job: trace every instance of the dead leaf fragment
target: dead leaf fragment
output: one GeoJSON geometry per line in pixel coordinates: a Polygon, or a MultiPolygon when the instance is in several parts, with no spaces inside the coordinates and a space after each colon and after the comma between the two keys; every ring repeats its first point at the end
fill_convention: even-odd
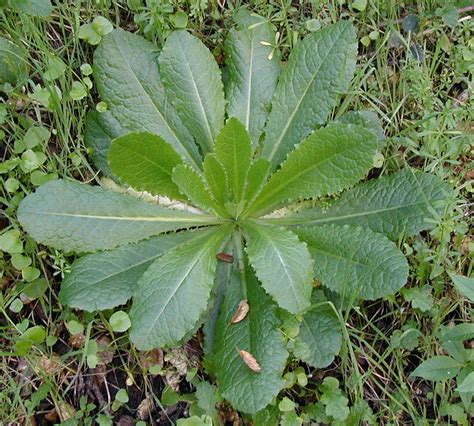
{"type": "Polygon", "coordinates": [[[70,419],[74,418],[76,414],[76,411],[74,407],[73,407],[69,404],[63,401],[64,402],[59,402],[59,403],[56,409],[57,412],[61,421],[63,422],[70,419]]]}
{"type": "Polygon", "coordinates": [[[218,253],[216,256],[218,260],[228,263],[233,263],[234,259],[235,258],[231,255],[226,253],[220,252],[222,253],[218,253]]]}
{"type": "Polygon", "coordinates": [[[246,299],[245,299],[240,302],[239,303],[235,312],[231,319],[230,323],[234,324],[238,323],[245,319],[249,311],[249,305],[246,299]]]}
{"type": "Polygon", "coordinates": [[[244,350],[237,349],[238,352],[241,357],[247,366],[253,371],[257,373],[261,372],[261,368],[259,364],[252,354],[244,350]]]}

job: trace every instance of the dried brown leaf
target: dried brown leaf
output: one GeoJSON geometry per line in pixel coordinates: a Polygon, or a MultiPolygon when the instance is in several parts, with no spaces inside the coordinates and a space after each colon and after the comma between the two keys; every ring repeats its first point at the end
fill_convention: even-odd
{"type": "Polygon", "coordinates": [[[222,253],[218,253],[216,256],[218,260],[228,263],[233,263],[234,259],[235,258],[231,255],[226,253],[220,252],[222,253]]]}
{"type": "Polygon", "coordinates": [[[246,299],[244,299],[239,303],[235,312],[231,319],[230,323],[234,324],[238,323],[245,319],[249,311],[249,305],[246,299]]]}
{"type": "Polygon", "coordinates": [[[261,368],[259,364],[252,354],[244,350],[237,349],[238,352],[241,357],[247,366],[253,371],[257,373],[261,372],[261,368]]]}

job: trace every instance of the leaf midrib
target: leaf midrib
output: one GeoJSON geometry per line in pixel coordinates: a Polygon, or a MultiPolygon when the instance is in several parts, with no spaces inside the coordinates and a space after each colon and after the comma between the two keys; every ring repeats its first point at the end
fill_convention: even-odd
{"type": "Polygon", "coordinates": [[[130,147],[129,147],[127,143],[121,143],[121,148],[133,153],[136,156],[148,163],[158,168],[171,178],[172,172],[172,171],[167,169],[160,164],[156,162],[150,158],[142,154],[137,150],[130,147]]]}
{"type": "Polygon", "coordinates": [[[22,213],[50,216],[85,218],[92,219],[125,221],[164,222],[168,221],[177,222],[202,222],[217,223],[219,219],[209,216],[195,217],[163,216],[113,216],[91,215],[71,213],[42,212],[23,210],[22,213]]]}
{"type": "MultiPolygon", "coordinates": [[[[316,218],[300,218],[293,216],[278,218],[269,218],[264,220],[269,222],[291,226],[296,226],[300,225],[303,226],[320,223],[324,223],[336,221],[358,217],[371,215],[393,211],[410,207],[428,204],[422,200],[421,202],[406,204],[374,210],[337,216],[333,216],[316,218]]],[[[326,213],[322,213],[323,216],[326,213]]]]}
{"type": "Polygon", "coordinates": [[[187,269],[172,293],[167,299],[165,303],[162,307],[160,311],[156,316],[148,330],[145,336],[147,340],[149,335],[154,328],[165,310],[178,291],[181,287],[192,271],[196,265],[207,252],[205,248],[203,251],[198,254],[188,269],[187,269]]]}
{"type": "MultiPolygon", "coordinates": [[[[190,80],[192,83],[195,94],[198,101],[202,116],[204,120],[207,136],[207,148],[210,152],[212,150],[213,140],[213,135],[210,126],[209,119],[206,113],[194,76],[193,71],[192,73],[191,67],[186,55],[184,55],[184,62],[190,76],[190,80]]],[[[179,38],[178,37],[178,42],[181,47],[181,52],[184,52],[184,49],[179,38]]]]}
{"type": "Polygon", "coordinates": [[[270,153],[267,158],[271,163],[276,152],[283,140],[289,128],[292,123],[297,112],[298,112],[301,105],[306,96],[309,89],[314,82],[321,69],[322,66],[330,55],[334,47],[345,32],[347,28],[344,28],[337,37],[332,44],[331,48],[329,48],[323,60],[320,61],[319,67],[315,71],[310,81],[304,91],[292,113],[289,118],[284,128],[279,137],[275,143],[270,153]]]}
{"type": "MultiPolygon", "coordinates": [[[[352,145],[343,150],[337,152],[317,162],[313,163],[308,167],[299,171],[299,173],[293,174],[291,178],[278,184],[272,190],[271,188],[272,180],[275,180],[280,177],[282,173],[282,169],[279,170],[267,184],[267,188],[271,189],[266,192],[264,187],[259,196],[255,201],[251,210],[252,214],[256,211],[260,212],[260,210],[256,210],[255,206],[261,205],[264,201],[271,197],[276,193],[288,186],[303,175],[310,173],[315,169],[334,159],[334,157],[341,156],[350,151],[359,149],[361,147],[360,143],[355,145],[352,145]]],[[[282,201],[280,200],[264,207],[264,211],[271,208],[282,201]]],[[[286,163],[281,166],[284,167],[286,163]]]]}

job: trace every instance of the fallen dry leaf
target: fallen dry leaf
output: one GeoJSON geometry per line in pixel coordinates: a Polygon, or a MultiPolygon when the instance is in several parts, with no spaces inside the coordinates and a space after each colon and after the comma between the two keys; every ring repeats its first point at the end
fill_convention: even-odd
{"type": "Polygon", "coordinates": [[[242,358],[246,365],[253,371],[258,373],[262,370],[259,364],[252,354],[244,350],[241,350],[237,348],[237,350],[239,354],[242,358]]]}
{"type": "Polygon", "coordinates": [[[244,299],[239,303],[235,312],[231,319],[230,323],[234,324],[238,323],[245,319],[249,311],[249,306],[248,301],[244,299]]]}
{"type": "Polygon", "coordinates": [[[223,252],[219,253],[216,256],[218,260],[228,263],[233,263],[234,258],[232,255],[225,253],[221,253],[223,252]]]}

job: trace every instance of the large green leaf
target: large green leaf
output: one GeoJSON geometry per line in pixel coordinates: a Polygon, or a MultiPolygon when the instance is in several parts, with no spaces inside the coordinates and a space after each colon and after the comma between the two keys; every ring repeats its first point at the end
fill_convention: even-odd
{"type": "Polygon", "coordinates": [[[232,195],[233,201],[237,203],[242,200],[246,176],[251,163],[252,147],[249,135],[243,124],[239,122],[236,118],[230,118],[217,137],[215,145],[215,153],[218,160],[222,163],[228,179],[228,184],[232,195]]]}
{"type": "Polygon", "coordinates": [[[260,158],[252,163],[247,173],[245,186],[244,189],[244,198],[249,204],[253,201],[260,192],[266,183],[270,168],[270,164],[266,159],[260,158]]]}
{"type": "Polygon", "coordinates": [[[112,250],[98,253],[88,254],[77,259],[72,265],[72,271],[66,276],[61,285],[60,299],[63,303],[79,309],[90,311],[109,309],[127,302],[132,296],[137,286],[138,281],[154,260],[178,245],[207,231],[198,231],[194,232],[184,232],[161,235],[144,240],[134,244],[128,244],[112,250]]]}
{"type": "Polygon", "coordinates": [[[265,131],[266,134],[262,152],[263,157],[269,159],[274,169],[278,166],[297,143],[307,136],[315,129],[325,123],[340,94],[348,89],[355,67],[357,51],[357,42],[355,30],[352,24],[347,21],[340,21],[305,37],[303,41],[296,47],[290,55],[288,62],[279,80],[272,104],[272,108],[265,131]]]}
{"type": "Polygon", "coordinates": [[[427,380],[441,381],[442,380],[448,380],[456,376],[464,364],[448,356],[442,356],[435,356],[426,360],[415,369],[410,375],[412,377],[420,377],[427,380]]]}
{"type": "Polygon", "coordinates": [[[311,228],[301,229],[295,231],[301,240],[306,241],[309,250],[314,260],[314,274],[325,286],[350,300],[359,299],[372,300],[390,295],[400,290],[406,282],[408,274],[408,265],[406,260],[395,244],[382,235],[365,229],[347,226],[326,225],[311,228]]]}
{"type": "Polygon", "coordinates": [[[212,54],[200,40],[183,30],[174,32],[169,36],[159,57],[160,69],[163,81],[169,97],[172,101],[183,121],[202,149],[204,153],[212,151],[214,141],[224,122],[225,104],[223,87],[220,70],[212,54]]]}
{"type": "Polygon", "coordinates": [[[180,156],[167,142],[157,135],[145,132],[140,133],[129,133],[114,140],[109,150],[109,162],[112,173],[125,183],[138,190],[143,191],[147,191],[155,195],[167,196],[173,199],[178,199],[183,198],[176,185],[172,180],[172,172],[174,167],[182,163],[180,156]]]}
{"type": "Polygon", "coordinates": [[[228,179],[227,174],[221,162],[217,158],[215,154],[207,154],[204,160],[203,166],[205,178],[213,197],[219,204],[224,205],[229,198],[228,194],[229,190],[228,179]]]}
{"type": "Polygon", "coordinates": [[[10,0],[10,6],[14,9],[18,11],[26,13],[33,16],[38,16],[45,17],[50,15],[53,9],[53,7],[50,0],[10,0]]]}
{"type": "Polygon", "coordinates": [[[472,302],[474,302],[474,277],[468,277],[456,274],[452,272],[448,272],[449,275],[455,287],[462,295],[466,297],[472,302]]]}
{"type": "Polygon", "coordinates": [[[250,262],[254,269],[259,280],[265,289],[281,307],[295,314],[300,312],[309,307],[312,287],[313,263],[305,243],[300,242],[295,234],[283,228],[244,223],[243,227],[246,233],[247,241],[247,251],[250,262]]]}
{"type": "Polygon", "coordinates": [[[104,36],[99,46],[94,53],[94,74],[99,92],[103,101],[107,102],[110,112],[121,125],[130,131],[145,131],[159,135],[172,145],[175,150],[189,163],[200,168],[201,160],[200,155],[191,135],[180,119],[175,109],[166,96],[164,87],[161,81],[157,59],[157,50],[154,45],[137,35],[118,29],[104,36]]]}
{"type": "Polygon", "coordinates": [[[210,192],[201,174],[200,174],[191,167],[184,165],[179,165],[174,168],[172,177],[174,182],[178,187],[181,193],[186,196],[189,201],[194,205],[206,211],[209,211],[224,215],[226,214],[221,207],[215,201],[210,194],[210,192]]]}
{"type": "Polygon", "coordinates": [[[364,127],[372,132],[380,141],[384,141],[386,139],[381,121],[375,112],[368,110],[364,110],[360,111],[349,111],[345,113],[337,119],[337,121],[346,124],[353,124],[358,125],[364,127]]]}
{"type": "Polygon", "coordinates": [[[340,350],[342,342],[342,335],[339,321],[336,314],[330,305],[317,301],[315,306],[306,312],[303,317],[300,326],[299,332],[295,339],[295,344],[293,352],[296,357],[316,368],[325,368],[330,365],[340,350]]]}
{"type": "Polygon", "coordinates": [[[218,223],[218,218],[164,208],[129,196],[109,191],[100,187],[89,186],[72,181],[56,180],[41,186],[35,193],[28,196],[23,200],[18,209],[18,219],[27,232],[38,242],[60,249],[79,252],[111,249],[120,245],[138,241],[150,236],[173,230],[218,223]]]}
{"type": "Polygon", "coordinates": [[[396,240],[402,235],[413,235],[422,230],[434,227],[439,218],[444,216],[448,205],[453,196],[453,192],[449,185],[432,174],[404,170],[399,172],[363,183],[346,192],[327,209],[316,208],[307,210],[296,215],[269,220],[269,222],[285,225],[305,225],[310,226],[334,223],[366,227],[375,232],[383,233],[391,239],[396,240]]]}
{"type": "Polygon", "coordinates": [[[111,113],[109,110],[102,113],[95,111],[90,111],[86,117],[84,135],[84,143],[93,150],[90,156],[96,167],[107,176],[111,176],[111,174],[108,162],[108,153],[112,140],[129,132],[123,127],[111,113]]]}
{"type": "Polygon", "coordinates": [[[24,51],[19,46],[0,36],[0,85],[7,82],[14,85],[25,80],[28,76],[28,64],[26,60],[24,51]]]}
{"type": "Polygon", "coordinates": [[[231,29],[227,37],[225,44],[226,62],[228,74],[226,82],[227,113],[229,117],[236,117],[244,124],[250,135],[254,147],[256,146],[263,131],[268,114],[271,100],[276,87],[277,80],[280,72],[279,53],[271,46],[275,39],[275,32],[270,22],[241,8],[236,17],[240,29],[231,29]]]}
{"type": "Polygon", "coordinates": [[[193,330],[206,309],[213,285],[217,261],[216,256],[232,228],[228,226],[223,226],[208,231],[203,235],[170,251],[159,258],[151,265],[140,280],[134,297],[130,316],[132,321],[131,336],[132,341],[139,349],[144,350],[166,346],[175,346],[189,331],[193,330]]]}
{"type": "Polygon", "coordinates": [[[250,268],[245,263],[241,272],[236,265],[232,267],[228,276],[228,281],[215,332],[215,344],[212,352],[208,357],[210,370],[215,374],[222,396],[230,402],[235,409],[248,413],[255,413],[267,406],[283,387],[282,374],[285,368],[288,354],[286,350],[283,335],[278,329],[280,322],[276,314],[276,306],[260,287],[250,268]],[[230,323],[239,303],[245,299],[249,302],[249,311],[247,317],[238,323],[230,323]],[[236,349],[248,351],[256,360],[261,368],[260,372],[252,371],[245,363],[236,349]]]}
{"type": "Polygon", "coordinates": [[[270,179],[250,208],[250,214],[257,216],[270,211],[284,204],[303,198],[315,198],[345,189],[353,185],[364,177],[373,164],[373,157],[379,144],[378,139],[369,131],[362,127],[349,124],[334,123],[315,132],[293,150],[281,167],[270,179]]]}

